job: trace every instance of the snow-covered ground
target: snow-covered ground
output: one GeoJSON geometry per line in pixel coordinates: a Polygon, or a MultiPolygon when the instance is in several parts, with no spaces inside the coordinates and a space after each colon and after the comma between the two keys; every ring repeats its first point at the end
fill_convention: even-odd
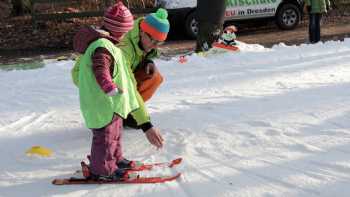
{"type": "Polygon", "coordinates": [[[71,82],[70,71],[74,62],[47,60],[43,68],[32,70],[0,71],[0,197],[41,196],[123,196],[199,196],[266,197],[295,196],[310,197],[315,196],[350,197],[350,90],[350,38],[342,42],[330,42],[312,45],[286,46],[282,44],[269,48],[256,45],[241,44],[242,51],[238,53],[202,56],[198,55],[189,56],[187,63],[180,64],[177,57],[168,61],[155,60],[165,78],[165,82],[148,105],[154,124],[160,127],[167,143],[162,150],[157,150],[149,145],[141,131],[125,130],[123,138],[125,157],[149,162],[169,160],[180,156],[185,160],[178,170],[184,173],[179,180],[163,184],[141,185],[109,185],[55,186],[50,183],[52,179],[72,175],[90,149],[91,134],[84,126],[80,114],[77,90],[71,82]],[[48,158],[28,157],[24,152],[33,145],[48,147],[54,151],[54,155],[48,158]]]}

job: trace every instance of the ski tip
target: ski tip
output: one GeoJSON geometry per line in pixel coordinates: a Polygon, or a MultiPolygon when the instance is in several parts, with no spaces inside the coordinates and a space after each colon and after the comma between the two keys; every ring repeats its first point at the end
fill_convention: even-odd
{"type": "Polygon", "coordinates": [[[167,181],[170,181],[178,179],[182,174],[180,171],[179,173],[178,173],[170,179],[167,181]]]}
{"type": "Polygon", "coordinates": [[[175,177],[178,178],[183,174],[180,172],[178,172],[175,177]]]}
{"type": "Polygon", "coordinates": [[[181,157],[174,160],[173,161],[174,164],[178,164],[182,162],[182,158],[181,157]]]}

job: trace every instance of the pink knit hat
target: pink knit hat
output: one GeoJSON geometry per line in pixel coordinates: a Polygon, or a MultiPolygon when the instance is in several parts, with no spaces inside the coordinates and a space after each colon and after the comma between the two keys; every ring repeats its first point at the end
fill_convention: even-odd
{"type": "Polygon", "coordinates": [[[120,1],[114,5],[110,7],[105,11],[103,19],[103,26],[106,30],[110,32],[112,36],[119,40],[122,36],[124,34],[130,30],[132,29],[134,20],[133,21],[133,16],[128,8],[120,1]]]}

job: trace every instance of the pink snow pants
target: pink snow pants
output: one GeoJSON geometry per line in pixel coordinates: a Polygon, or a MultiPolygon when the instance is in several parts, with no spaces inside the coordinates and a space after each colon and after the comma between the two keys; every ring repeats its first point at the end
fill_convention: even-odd
{"type": "Polygon", "coordinates": [[[122,147],[121,140],[123,127],[122,123],[122,119],[118,116],[114,115],[112,120],[109,124],[102,128],[96,129],[92,129],[93,135],[91,150],[90,167],[91,174],[107,176],[112,174],[116,171],[117,167],[116,163],[122,159],[122,147]]]}

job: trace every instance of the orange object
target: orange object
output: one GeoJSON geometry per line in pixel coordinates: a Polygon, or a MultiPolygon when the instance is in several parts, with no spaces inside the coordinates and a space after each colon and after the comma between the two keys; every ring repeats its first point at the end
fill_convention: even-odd
{"type": "Polygon", "coordinates": [[[211,46],[224,49],[231,51],[236,51],[240,49],[236,46],[227,45],[220,43],[216,42],[211,46]]]}
{"type": "Polygon", "coordinates": [[[163,78],[159,71],[155,71],[155,72],[151,74],[147,74],[144,70],[145,69],[139,69],[139,70],[135,72],[135,76],[137,83],[137,87],[138,91],[142,97],[145,102],[149,100],[153,95],[163,81],[163,78]]]}

